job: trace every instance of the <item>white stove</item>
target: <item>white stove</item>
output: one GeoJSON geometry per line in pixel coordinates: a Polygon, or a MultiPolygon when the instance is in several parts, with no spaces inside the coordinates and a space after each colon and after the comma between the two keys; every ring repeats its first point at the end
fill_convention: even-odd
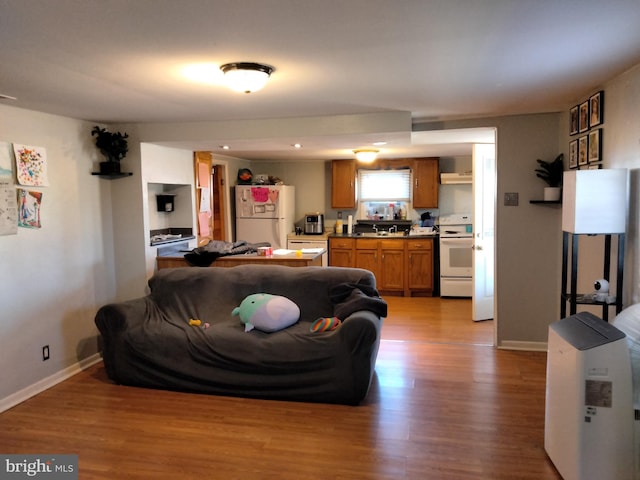
{"type": "Polygon", "coordinates": [[[471,214],[454,214],[440,217],[439,223],[440,245],[440,296],[463,297],[472,297],[473,291],[473,241],[472,218],[471,214]]]}

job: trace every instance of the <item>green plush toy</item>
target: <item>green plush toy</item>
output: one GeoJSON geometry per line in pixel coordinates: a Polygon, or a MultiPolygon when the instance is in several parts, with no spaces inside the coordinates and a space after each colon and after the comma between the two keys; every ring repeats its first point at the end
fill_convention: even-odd
{"type": "Polygon", "coordinates": [[[283,329],[292,325],[298,321],[300,316],[300,309],[295,303],[286,297],[262,293],[258,293],[247,296],[241,303],[240,306],[233,309],[232,315],[239,315],[241,322],[245,324],[245,333],[255,329],[270,333],[283,329]]]}

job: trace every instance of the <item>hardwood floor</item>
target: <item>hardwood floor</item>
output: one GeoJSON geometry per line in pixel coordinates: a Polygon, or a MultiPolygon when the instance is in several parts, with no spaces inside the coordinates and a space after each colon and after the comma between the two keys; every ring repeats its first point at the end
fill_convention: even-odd
{"type": "Polygon", "coordinates": [[[357,407],[233,398],[160,391],[112,385],[99,364],[0,415],[0,453],[78,453],[80,479],[262,479],[285,480],[328,479],[343,480],[384,479],[505,479],[560,480],[543,449],[545,378],[545,353],[494,350],[492,322],[471,322],[469,301],[453,299],[389,297],[389,317],[385,321],[375,377],[368,399],[357,407]]]}

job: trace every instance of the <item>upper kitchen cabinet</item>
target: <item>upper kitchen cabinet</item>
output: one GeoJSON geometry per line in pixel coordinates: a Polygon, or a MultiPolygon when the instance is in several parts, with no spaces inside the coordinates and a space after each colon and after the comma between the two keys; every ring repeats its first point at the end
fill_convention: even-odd
{"type": "Polygon", "coordinates": [[[352,210],[356,208],[356,164],[355,160],[332,160],[332,208],[337,209],[347,209],[352,210]]]}
{"type": "Polygon", "coordinates": [[[438,208],[438,186],[439,158],[422,158],[414,159],[413,164],[413,208],[438,208]]]}

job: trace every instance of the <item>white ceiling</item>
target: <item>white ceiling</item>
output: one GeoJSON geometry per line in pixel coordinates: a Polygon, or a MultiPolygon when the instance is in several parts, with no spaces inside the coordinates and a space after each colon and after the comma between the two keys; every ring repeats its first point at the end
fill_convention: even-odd
{"type": "MultiPolygon", "coordinates": [[[[257,121],[303,117],[308,118],[406,111],[412,122],[560,111],[601,86],[607,80],[640,62],[640,1],[629,0],[179,0],[0,0],[0,94],[17,98],[1,103],[103,123],[157,123],[257,121]],[[276,69],[264,91],[242,95],[226,89],[214,73],[206,81],[185,77],[185,68],[203,65],[214,71],[217,65],[236,61],[266,62],[276,69]]],[[[381,147],[383,155],[453,155],[468,151],[468,138],[445,141],[427,132],[412,135],[410,124],[404,134],[396,129],[364,131],[357,135],[293,135],[288,131],[270,132],[261,138],[242,139],[212,132],[197,142],[174,140],[175,145],[216,150],[227,142],[233,148],[225,154],[247,158],[287,159],[296,158],[331,158],[389,134],[389,146],[381,147]],[[293,152],[290,143],[303,143],[303,149],[293,152]]]]}

